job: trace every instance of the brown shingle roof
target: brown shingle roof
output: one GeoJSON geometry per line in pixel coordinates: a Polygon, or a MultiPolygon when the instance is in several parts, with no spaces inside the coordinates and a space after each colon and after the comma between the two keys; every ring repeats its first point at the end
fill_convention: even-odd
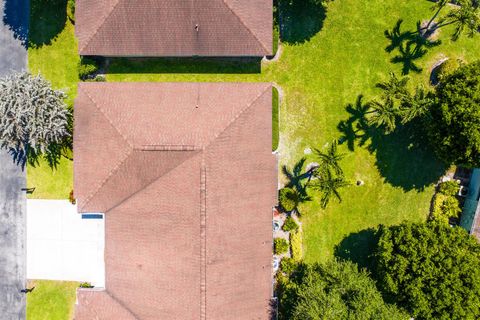
{"type": "Polygon", "coordinates": [[[75,191],[80,212],[105,212],[105,245],[106,291],[78,291],[77,320],[110,319],[120,306],[124,309],[124,319],[205,319],[266,319],[271,291],[272,207],[276,202],[276,161],[271,152],[271,84],[206,83],[81,83],[75,107],[74,156],[75,191]]]}
{"type": "Polygon", "coordinates": [[[79,54],[84,55],[125,56],[264,56],[272,53],[273,4],[271,0],[94,0],[77,0],[76,17],[76,32],[79,42],[79,54]]]}

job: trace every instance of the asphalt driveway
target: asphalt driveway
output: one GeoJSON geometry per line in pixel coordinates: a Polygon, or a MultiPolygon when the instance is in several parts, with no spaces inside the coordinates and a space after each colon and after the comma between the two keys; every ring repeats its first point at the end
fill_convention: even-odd
{"type": "Polygon", "coordinates": [[[14,70],[20,71],[25,69],[27,65],[27,52],[26,48],[28,28],[29,4],[28,6],[29,0],[0,0],[0,12],[2,12],[2,20],[0,24],[0,75],[4,75],[14,70]]]}
{"type": "MultiPolygon", "coordinates": [[[[25,294],[19,292],[26,286],[26,236],[25,232],[26,224],[26,204],[25,193],[21,189],[25,187],[26,181],[25,174],[20,167],[14,164],[10,155],[1,149],[0,154],[0,320],[9,320],[26,319],[26,303],[25,294]]],[[[0,10],[3,14],[0,24],[0,77],[16,70],[25,70],[27,66],[26,36],[28,31],[28,0],[0,0],[0,10]]]]}

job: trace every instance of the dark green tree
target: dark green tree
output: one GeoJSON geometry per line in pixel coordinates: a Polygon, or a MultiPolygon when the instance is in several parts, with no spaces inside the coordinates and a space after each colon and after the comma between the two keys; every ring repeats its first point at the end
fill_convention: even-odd
{"type": "Polygon", "coordinates": [[[408,319],[407,315],[399,310],[394,306],[385,303],[374,282],[364,270],[359,270],[357,266],[351,262],[337,261],[332,261],[325,264],[301,265],[288,278],[280,277],[279,284],[280,311],[279,319],[304,320],[336,319],[340,320],[345,319],[367,320],[371,319],[382,320],[408,319]]]}
{"type": "Polygon", "coordinates": [[[451,227],[445,224],[434,222],[427,223],[405,223],[398,226],[388,227],[380,227],[378,247],[375,255],[376,263],[376,273],[380,287],[387,297],[410,312],[415,319],[478,319],[480,315],[480,244],[461,227],[451,227]]]}
{"type": "Polygon", "coordinates": [[[480,61],[473,63],[464,65],[448,76],[437,86],[433,103],[430,109],[429,119],[425,123],[428,132],[428,136],[431,143],[438,156],[446,162],[469,167],[473,167],[480,166],[480,61]]]}

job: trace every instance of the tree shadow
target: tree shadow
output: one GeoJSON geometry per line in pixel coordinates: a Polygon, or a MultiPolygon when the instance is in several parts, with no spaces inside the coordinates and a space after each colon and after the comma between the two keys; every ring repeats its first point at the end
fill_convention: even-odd
{"type": "Polygon", "coordinates": [[[160,74],[164,73],[185,74],[195,73],[202,74],[257,74],[261,72],[261,58],[256,57],[220,58],[213,58],[195,57],[185,58],[109,58],[107,72],[109,74],[115,74],[144,73],[148,74],[155,73],[160,74]]]}
{"type": "Polygon", "coordinates": [[[390,41],[389,45],[385,48],[386,52],[390,53],[397,50],[398,54],[391,59],[391,62],[395,64],[402,63],[402,74],[406,75],[413,71],[418,73],[424,70],[415,62],[424,56],[428,51],[428,49],[435,47],[441,44],[440,40],[431,41],[420,35],[418,31],[401,31],[401,26],[404,20],[399,19],[391,30],[385,30],[384,33],[386,38],[390,41]]]}
{"type": "Polygon", "coordinates": [[[354,151],[356,146],[365,148],[376,157],[375,165],[386,182],[396,187],[401,187],[405,192],[413,189],[421,191],[426,187],[436,182],[446,169],[446,165],[435,156],[428,143],[420,120],[411,122],[405,125],[399,125],[393,133],[385,134],[380,130],[368,124],[366,117],[368,113],[368,104],[363,101],[363,95],[357,97],[356,103],[347,105],[346,110],[349,114],[349,118],[340,122],[337,127],[341,134],[339,143],[346,143],[350,151],[354,151]]]}
{"type": "Polygon", "coordinates": [[[351,233],[343,239],[340,243],[335,246],[334,254],[337,258],[354,262],[361,268],[368,270],[371,274],[374,270],[374,254],[378,241],[378,237],[377,230],[373,228],[369,228],[355,233],[351,233]]]}
{"type": "Polygon", "coordinates": [[[304,171],[304,165],[307,159],[303,157],[293,166],[291,171],[286,165],[282,165],[282,172],[288,180],[284,187],[292,188],[296,189],[299,194],[300,194],[302,202],[309,201],[312,199],[307,193],[308,183],[312,177],[312,170],[304,171]],[[302,182],[307,179],[306,183],[302,182]]]}
{"type": "Polygon", "coordinates": [[[438,181],[447,168],[445,164],[436,157],[430,147],[424,134],[420,123],[413,122],[403,126],[398,127],[393,133],[386,135],[379,132],[376,136],[372,138],[372,142],[369,147],[370,151],[375,153],[376,157],[376,165],[382,175],[388,182],[394,186],[400,186],[406,191],[414,189],[422,191],[426,187],[438,181]]]}
{"type": "Polygon", "coordinates": [[[2,9],[0,5],[0,10],[3,9],[3,23],[10,28],[13,33],[15,38],[21,41],[24,46],[26,46],[28,37],[29,21],[29,0],[6,0],[2,9]]]}
{"type": "Polygon", "coordinates": [[[43,46],[44,45],[50,45],[60,32],[64,29],[67,18],[67,0],[30,0],[30,28],[28,40],[29,46],[34,48],[43,46]]]}
{"type": "Polygon", "coordinates": [[[280,37],[283,42],[294,44],[298,44],[307,41],[321,30],[326,16],[326,9],[323,1],[307,0],[279,0],[278,5],[280,33],[280,37]]]}
{"type": "Polygon", "coordinates": [[[355,104],[348,104],[345,109],[351,116],[346,120],[342,120],[337,126],[337,128],[342,134],[338,140],[340,144],[347,143],[347,146],[350,151],[354,151],[356,142],[359,146],[363,146],[370,138],[369,131],[369,127],[366,120],[366,116],[369,109],[368,103],[364,102],[364,95],[359,95],[356,100],[355,104]]]}

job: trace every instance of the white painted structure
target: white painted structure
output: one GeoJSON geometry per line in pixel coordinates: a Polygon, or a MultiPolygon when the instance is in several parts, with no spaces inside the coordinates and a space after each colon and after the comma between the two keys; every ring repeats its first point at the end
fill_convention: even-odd
{"type": "Polygon", "coordinates": [[[88,282],[97,287],[105,287],[104,240],[104,222],[103,215],[97,214],[94,219],[77,213],[77,207],[66,200],[35,200],[27,199],[27,279],[34,279],[61,280],[88,282]]]}

